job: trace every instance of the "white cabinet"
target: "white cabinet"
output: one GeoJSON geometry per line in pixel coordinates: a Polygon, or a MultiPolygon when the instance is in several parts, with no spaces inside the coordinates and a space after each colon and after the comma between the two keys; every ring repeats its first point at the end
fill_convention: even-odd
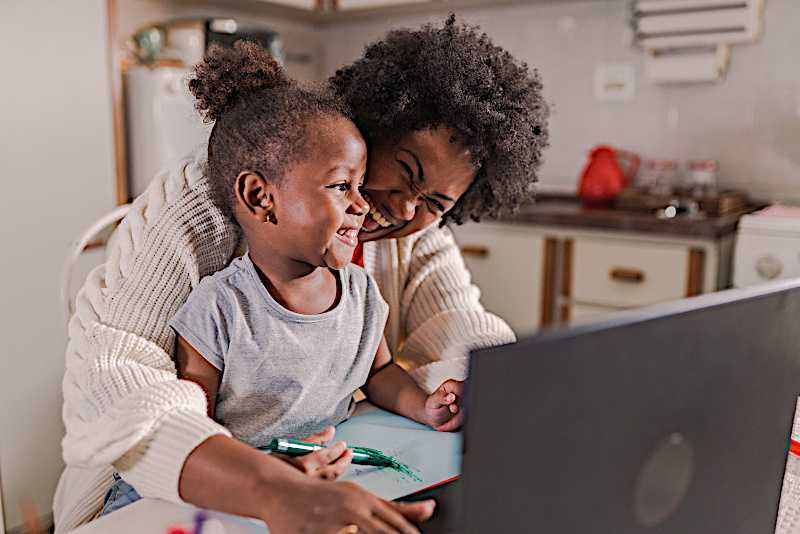
{"type": "Polygon", "coordinates": [[[604,319],[616,312],[692,296],[729,287],[732,235],[719,238],[702,238],[610,230],[512,223],[472,223],[452,228],[474,282],[481,289],[481,300],[486,308],[506,320],[518,335],[530,334],[543,326],[559,323],[583,323],[604,319]]]}
{"type": "Polygon", "coordinates": [[[546,249],[545,237],[526,227],[481,223],[452,228],[474,282],[481,290],[481,302],[488,310],[505,319],[517,335],[530,334],[539,328],[542,318],[543,280],[546,271],[544,265],[546,249]]]}
{"type": "Polygon", "coordinates": [[[732,235],[720,238],[700,238],[677,236],[652,235],[645,233],[552,229],[560,238],[559,292],[556,301],[560,323],[584,323],[606,318],[615,312],[693,296],[729,287],[732,235]]]}

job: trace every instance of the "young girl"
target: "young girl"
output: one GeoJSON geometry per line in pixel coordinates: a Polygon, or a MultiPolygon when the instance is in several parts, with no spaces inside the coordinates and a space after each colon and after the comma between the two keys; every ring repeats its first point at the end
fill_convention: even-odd
{"type": "Polygon", "coordinates": [[[458,405],[462,383],[450,379],[428,397],[392,358],[382,334],[388,311],[373,279],[361,268],[350,264],[364,218],[370,208],[359,192],[366,169],[366,145],[354,124],[345,115],[343,104],[324,90],[302,88],[288,80],[277,63],[255,44],[240,42],[231,50],[213,48],[189,84],[207,118],[216,122],[209,144],[208,173],[219,203],[240,224],[250,251],[223,270],[202,281],[170,323],[177,334],[176,357],[179,376],[200,385],[207,394],[209,414],[252,447],[265,447],[274,437],[310,435],[343,421],[352,413],[354,392],[361,387],[375,404],[441,430],[454,430],[462,421],[458,405]]]}

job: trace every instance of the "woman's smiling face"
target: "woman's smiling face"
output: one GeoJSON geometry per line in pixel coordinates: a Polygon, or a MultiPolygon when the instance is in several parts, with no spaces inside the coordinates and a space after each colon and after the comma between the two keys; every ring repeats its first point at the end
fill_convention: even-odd
{"type": "Polygon", "coordinates": [[[454,206],[459,197],[466,192],[475,177],[477,171],[472,162],[469,152],[459,142],[451,142],[453,131],[447,128],[436,128],[412,132],[391,145],[376,145],[369,154],[367,179],[363,192],[371,208],[359,235],[361,241],[403,237],[425,228],[436,221],[442,214],[454,206]]]}

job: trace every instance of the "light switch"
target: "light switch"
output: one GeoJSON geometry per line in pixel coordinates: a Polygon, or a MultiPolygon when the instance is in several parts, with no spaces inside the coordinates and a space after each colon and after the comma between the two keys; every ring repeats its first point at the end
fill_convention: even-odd
{"type": "Polygon", "coordinates": [[[635,70],[633,64],[627,63],[600,63],[595,66],[594,88],[594,92],[596,100],[601,101],[614,101],[619,102],[632,100],[635,95],[635,70]]]}

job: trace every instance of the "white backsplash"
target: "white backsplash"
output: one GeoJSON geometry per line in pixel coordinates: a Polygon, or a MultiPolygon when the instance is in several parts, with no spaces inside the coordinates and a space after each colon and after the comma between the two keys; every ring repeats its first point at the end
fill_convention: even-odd
{"type": "MultiPolygon", "coordinates": [[[[552,103],[551,142],[541,174],[543,188],[573,190],[590,147],[604,142],[641,153],[647,157],[684,159],[718,159],[721,165],[720,180],[723,186],[745,189],[759,199],[800,202],[800,61],[796,58],[800,48],[800,0],[767,0],[765,36],[756,44],[733,47],[731,69],[725,81],[710,85],[657,86],[644,79],[642,52],[631,46],[627,22],[629,3],[623,0],[585,2],[567,2],[469,10],[460,14],[463,21],[479,24],[500,45],[541,71],[548,100],[552,103]],[[636,71],[636,93],[629,102],[598,102],[592,90],[596,63],[631,63],[636,71]]],[[[445,13],[434,16],[397,17],[327,28],[322,36],[323,70],[326,75],[359,56],[365,44],[382,36],[391,27],[414,27],[427,20],[441,24],[445,13]]]]}

